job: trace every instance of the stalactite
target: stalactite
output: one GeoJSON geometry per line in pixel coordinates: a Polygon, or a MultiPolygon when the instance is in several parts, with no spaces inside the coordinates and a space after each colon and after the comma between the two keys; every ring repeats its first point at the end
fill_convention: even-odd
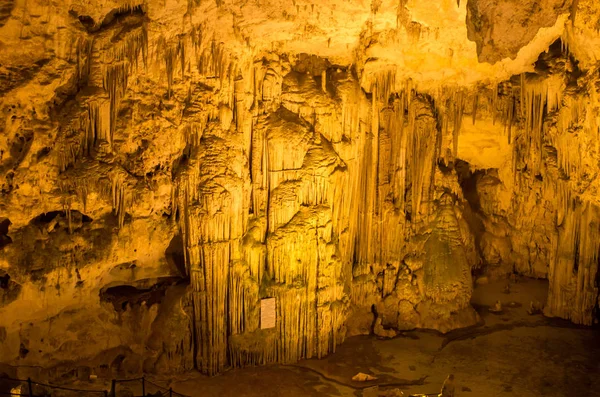
{"type": "MultiPolygon", "coordinates": [[[[349,264],[353,262],[357,245],[357,236],[359,225],[359,219],[358,215],[360,207],[360,181],[362,170],[360,166],[361,152],[363,147],[358,145],[353,145],[350,153],[344,157],[353,159],[345,163],[348,168],[348,190],[344,197],[347,201],[348,205],[340,209],[342,218],[347,219],[346,229],[348,232],[340,236],[340,249],[343,264],[349,264]]],[[[341,112],[342,125],[341,127],[343,139],[348,140],[353,139],[362,142],[364,134],[360,127],[361,103],[360,88],[356,84],[349,92],[344,95],[341,112]]]]}
{"type": "Polygon", "coordinates": [[[108,93],[110,100],[110,122],[109,126],[110,132],[110,137],[106,140],[112,145],[112,139],[116,126],[116,122],[120,103],[126,92],[129,78],[129,68],[127,62],[121,62],[108,65],[105,65],[103,84],[104,90],[108,93]]]}
{"type": "Polygon", "coordinates": [[[73,234],[73,230],[72,217],[71,207],[70,202],[69,205],[65,208],[66,216],[67,214],[68,226],[68,230],[69,234],[73,234]]]}
{"type": "Polygon", "coordinates": [[[130,69],[130,73],[138,68],[140,55],[145,68],[148,66],[148,35],[147,26],[145,23],[134,32],[128,34],[126,38],[111,47],[108,52],[107,57],[111,62],[109,63],[120,62],[128,62],[130,69]]]}
{"type": "MultiPolygon", "coordinates": [[[[115,45],[104,55],[106,59],[102,65],[103,88],[108,93],[109,101],[98,99],[89,101],[87,105],[87,112],[82,112],[80,117],[76,117],[74,131],[82,131],[79,145],[70,138],[62,143],[59,158],[59,169],[63,172],[81,156],[91,156],[96,149],[111,150],[114,132],[116,124],[119,105],[127,90],[128,78],[134,67],[137,68],[138,60],[141,53],[146,65],[147,43],[147,30],[145,24],[141,28],[129,34],[122,40],[115,45]]],[[[80,38],[77,43],[77,80],[80,85],[86,84],[91,71],[93,43],[93,39],[80,38]]]]}
{"type": "Polygon", "coordinates": [[[410,163],[409,168],[411,172],[412,194],[411,205],[413,221],[415,223],[419,221],[419,214],[425,186],[425,182],[431,174],[432,170],[429,169],[432,165],[433,160],[429,161],[427,157],[432,157],[436,143],[433,134],[435,134],[435,124],[433,119],[425,113],[421,114],[422,106],[415,106],[409,107],[408,132],[408,146],[410,153],[409,159],[410,163]]]}
{"type": "Polygon", "coordinates": [[[217,43],[217,41],[213,39],[209,47],[204,50],[201,55],[198,64],[198,70],[201,75],[219,77],[222,81],[228,77],[227,73],[230,65],[230,60],[223,43],[217,43]]]}
{"type": "Polygon", "coordinates": [[[138,198],[130,187],[135,180],[124,169],[107,164],[100,164],[92,160],[85,159],[78,165],[78,169],[70,169],[61,175],[61,179],[59,185],[62,192],[72,195],[67,204],[68,208],[72,208],[75,196],[83,206],[85,212],[87,207],[88,196],[93,193],[110,204],[120,229],[124,226],[127,212],[131,210],[138,198]],[[88,178],[85,171],[91,171],[95,172],[95,178],[88,178]]]}
{"type": "MultiPolygon", "coordinates": [[[[195,122],[187,123],[184,127],[184,134],[186,145],[193,151],[199,148],[202,136],[208,122],[207,118],[200,118],[200,122],[195,122]]],[[[189,152],[185,154],[189,157],[193,153],[189,152]]],[[[205,113],[204,116],[208,116],[205,113]]]]}
{"type": "Polygon", "coordinates": [[[277,362],[277,334],[272,330],[259,330],[253,333],[233,335],[230,339],[230,364],[234,367],[243,367],[259,365],[264,365],[277,362]]]}
{"type": "Polygon", "coordinates": [[[419,22],[411,21],[405,26],[408,37],[413,44],[418,43],[421,37],[422,26],[419,22]]]}
{"type": "Polygon", "coordinates": [[[598,287],[594,282],[598,271],[598,258],[600,251],[600,228],[594,220],[599,216],[598,208],[591,203],[573,199],[572,205],[567,205],[563,225],[559,232],[559,241],[555,263],[551,263],[549,275],[550,284],[546,314],[552,316],[558,316],[569,319],[578,324],[592,325],[593,317],[593,310],[597,303],[598,287]]]}
{"type": "Polygon", "coordinates": [[[203,26],[201,25],[193,25],[190,33],[190,37],[194,50],[194,55],[196,59],[198,59],[200,55],[202,49],[203,35],[203,26]]]}
{"type": "MultiPolygon", "coordinates": [[[[497,117],[498,101],[498,92],[500,88],[499,84],[495,84],[492,88],[492,124],[495,125],[497,117]]],[[[503,107],[503,112],[504,110],[505,104],[504,102],[502,103],[503,107]]]]}
{"type": "Polygon", "coordinates": [[[477,115],[477,111],[479,103],[479,94],[477,91],[474,96],[473,102],[472,115],[472,120],[474,126],[476,121],[477,115]]]}
{"type": "Polygon", "coordinates": [[[524,106],[525,102],[526,84],[525,74],[521,72],[520,79],[520,99],[519,103],[520,105],[520,117],[521,119],[525,119],[525,117],[526,107],[524,106]]]}
{"type": "Polygon", "coordinates": [[[407,138],[405,130],[405,116],[408,105],[406,97],[408,94],[404,91],[402,91],[399,98],[394,103],[394,117],[390,118],[391,123],[389,130],[392,135],[392,166],[396,171],[392,190],[394,193],[394,203],[396,207],[404,212],[405,204],[404,200],[406,187],[406,172],[407,150],[407,138]]]}
{"type": "Polygon", "coordinates": [[[388,70],[380,71],[376,73],[375,78],[372,84],[371,90],[377,90],[373,94],[378,102],[386,106],[391,94],[395,90],[396,76],[396,70],[393,68],[388,70]]]}
{"type": "Polygon", "coordinates": [[[198,7],[201,4],[201,0],[187,0],[187,12],[190,13],[192,12],[194,8],[198,7]]]}
{"type": "MultiPolygon", "coordinates": [[[[367,174],[366,189],[368,208],[367,212],[373,215],[367,218],[367,230],[372,231],[366,236],[367,244],[371,247],[376,240],[377,242],[377,237],[373,235],[378,231],[374,226],[377,219],[377,204],[379,179],[378,181],[380,138],[380,126],[379,122],[380,114],[380,104],[379,100],[378,86],[375,85],[372,97],[371,115],[370,115],[372,123],[370,132],[371,146],[369,153],[370,157],[370,164],[367,163],[369,173],[367,174]]],[[[370,252],[377,252],[376,248],[370,252]]]]}
{"type": "Polygon", "coordinates": [[[325,205],[301,208],[289,222],[275,231],[268,239],[268,273],[273,275],[275,283],[270,294],[277,297],[278,302],[277,307],[277,361],[281,363],[294,362],[301,358],[309,358],[315,355],[321,356],[332,351],[334,345],[340,342],[343,336],[339,331],[343,323],[343,313],[346,309],[343,286],[339,281],[342,263],[335,259],[335,248],[330,244],[332,233],[331,213],[325,205]]]}
{"type": "Polygon", "coordinates": [[[458,144],[460,132],[462,124],[463,115],[464,107],[464,94],[462,90],[457,91],[459,92],[454,92],[452,101],[453,111],[453,155],[456,157],[458,154],[458,144]]]}
{"type": "Polygon", "coordinates": [[[65,129],[65,133],[58,143],[57,156],[57,162],[59,173],[63,173],[69,168],[75,165],[76,161],[84,155],[90,154],[86,151],[87,137],[85,131],[89,128],[90,124],[88,118],[88,112],[82,111],[78,117],[74,117],[72,124],[65,129]]]}
{"type": "Polygon", "coordinates": [[[181,65],[181,77],[183,81],[185,77],[186,55],[186,43],[184,37],[180,36],[178,40],[177,50],[181,65]]]}
{"type": "Polygon", "coordinates": [[[273,68],[269,68],[266,72],[262,84],[262,100],[267,101],[272,101],[278,98],[281,94],[281,83],[282,79],[280,75],[273,68]]]}
{"type": "Polygon", "coordinates": [[[564,99],[564,107],[560,110],[556,121],[557,135],[554,139],[554,145],[557,149],[557,159],[560,169],[564,171],[565,175],[570,178],[574,171],[577,178],[581,169],[582,160],[581,145],[581,137],[579,132],[585,133],[585,129],[580,129],[586,118],[586,111],[585,98],[569,96],[564,99]]]}
{"type": "MultiPolygon", "coordinates": [[[[375,262],[371,252],[378,250],[377,247],[371,243],[374,238],[374,231],[372,228],[374,212],[374,201],[376,185],[376,176],[377,168],[374,169],[374,161],[373,152],[378,144],[378,140],[372,138],[376,134],[374,126],[379,125],[373,119],[370,124],[371,135],[366,125],[359,123],[360,136],[359,145],[359,163],[358,167],[359,171],[357,192],[359,201],[358,208],[360,212],[358,217],[356,236],[357,234],[356,260],[359,264],[364,265],[375,262]],[[364,239],[357,238],[364,235],[364,239]]],[[[367,114],[366,120],[373,116],[373,110],[376,108],[374,104],[375,98],[373,98],[368,110],[366,100],[361,111],[367,114]]],[[[375,114],[379,114],[377,109],[375,114]]]]}
{"type": "Polygon", "coordinates": [[[521,75],[521,101],[520,105],[521,109],[521,118],[524,122],[523,137],[524,151],[518,154],[529,166],[534,173],[538,173],[542,164],[542,157],[545,137],[544,126],[544,119],[549,112],[560,110],[562,99],[562,92],[564,89],[564,83],[560,76],[556,76],[540,81],[528,81],[525,75],[521,75]]]}
{"type": "Polygon", "coordinates": [[[507,140],[510,145],[513,142],[512,135],[513,126],[515,118],[516,99],[514,93],[510,92],[512,93],[506,97],[504,101],[503,121],[505,134],[507,135],[507,140]]]}
{"type": "Polygon", "coordinates": [[[123,228],[126,211],[126,200],[125,185],[123,180],[118,176],[114,176],[112,182],[112,187],[111,191],[113,207],[113,210],[117,218],[119,228],[123,228]]]}
{"type": "Polygon", "coordinates": [[[90,73],[91,63],[93,44],[93,40],[86,37],[79,37],[77,41],[76,47],[77,75],[77,81],[79,86],[84,86],[87,82],[88,77],[90,73]]]}
{"type": "Polygon", "coordinates": [[[82,142],[83,150],[83,155],[90,155],[92,152],[100,142],[105,141],[109,143],[109,146],[112,142],[111,125],[112,110],[110,101],[92,101],[88,103],[88,111],[85,117],[88,122],[85,126],[84,138],[82,142]]]}
{"type": "Polygon", "coordinates": [[[156,61],[160,63],[164,62],[166,76],[167,78],[167,96],[170,100],[173,91],[174,73],[176,64],[179,56],[181,64],[181,69],[182,81],[185,73],[185,54],[184,39],[180,36],[176,45],[168,42],[163,35],[158,40],[156,56],[156,61]]]}
{"type": "Polygon", "coordinates": [[[174,68],[174,64],[176,60],[177,52],[169,46],[165,52],[164,58],[167,77],[167,97],[170,98],[172,94],[174,68]]]}
{"type": "MultiPolygon", "coordinates": [[[[237,174],[243,167],[238,164],[244,156],[240,153],[241,145],[209,134],[200,140],[200,148],[193,150],[184,171],[178,176],[176,198],[178,202],[177,207],[180,213],[179,224],[183,234],[186,253],[186,266],[190,274],[193,300],[196,336],[195,343],[197,350],[196,362],[200,371],[212,375],[221,372],[227,363],[228,336],[231,331],[227,319],[232,317],[231,307],[240,308],[246,306],[239,301],[250,291],[234,282],[240,271],[245,271],[242,256],[239,250],[241,239],[247,227],[248,206],[245,192],[248,188],[237,174]],[[228,270],[234,265],[233,274],[228,270]]],[[[237,330],[245,329],[246,318],[236,317],[241,320],[236,323],[237,330]]]]}

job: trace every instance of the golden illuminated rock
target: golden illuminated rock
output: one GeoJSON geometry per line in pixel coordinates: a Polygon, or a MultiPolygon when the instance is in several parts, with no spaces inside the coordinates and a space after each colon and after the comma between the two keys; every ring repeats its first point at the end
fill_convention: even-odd
{"type": "Polygon", "coordinates": [[[470,303],[475,273],[493,280],[515,274],[548,279],[549,291],[543,313],[589,326],[598,321],[599,187],[600,101],[600,6],[594,1],[401,0],[343,1],[118,0],[0,1],[0,361],[15,365],[52,367],[66,363],[128,373],[198,370],[211,376],[229,367],[291,362],[331,354],[348,335],[373,332],[388,336],[419,327],[444,332],[476,324],[480,319],[470,303]],[[276,298],[276,327],[261,328],[260,300],[276,298]]]}

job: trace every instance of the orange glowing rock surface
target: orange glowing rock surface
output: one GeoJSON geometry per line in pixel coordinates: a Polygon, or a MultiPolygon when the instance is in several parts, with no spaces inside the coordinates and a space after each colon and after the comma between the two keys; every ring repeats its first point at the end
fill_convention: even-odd
{"type": "Polygon", "coordinates": [[[510,9],[497,0],[374,0],[282,1],[112,0],[55,2],[0,0],[0,362],[51,367],[66,361],[98,366],[122,355],[129,373],[196,370],[212,375],[232,366],[293,362],[334,352],[347,336],[370,332],[375,319],[385,334],[423,327],[444,332],[478,323],[479,317],[470,304],[475,274],[500,279],[514,273],[550,281],[544,313],[591,326],[598,305],[600,92],[600,4],[593,0],[565,1],[510,1],[510,9]],[[260,301],[276,298],[276,327],[260,328],[260,301]]]}

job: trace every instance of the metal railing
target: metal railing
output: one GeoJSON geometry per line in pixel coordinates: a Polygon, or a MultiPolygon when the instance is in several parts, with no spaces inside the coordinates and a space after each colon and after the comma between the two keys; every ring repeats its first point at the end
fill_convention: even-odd
{"type": "Polygon", "coordinates": [[[43,394],[35,394],[35,387],[38,386],[45,389],[57,390],[76,393],[74,396],[81,396],[83,392],[94,396],[113,397],[117,397],[117,388],[119,384],[133,382],[141,382],[142,396],[133,396],[136,397],[156,396],[158,392],[163,397],[189,397],[189,396],[173,391],[172,387],[166,388],[148,380],[144,377],[129,379],[113,379],[111,382],[111,390],[80,389],[62,386],[48,384],[40,382],[34,381],[30,378],[24,379],[13,378],[5,376],[0,376],[0,380],[17,382],[21,385],[18,393],[0,391],[0,396],[48,397],[48,392],[44,390],[43,394]],[[148,394],[148,392],[153,389],[157,390],[152,394],[148,394]]]}

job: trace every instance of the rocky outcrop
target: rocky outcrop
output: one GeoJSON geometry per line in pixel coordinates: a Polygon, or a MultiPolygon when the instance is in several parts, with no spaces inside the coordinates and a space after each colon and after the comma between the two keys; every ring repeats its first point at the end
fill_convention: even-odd
{"type": "Polygon", "coordinates": [[[476,43],[479,60],[483,62],[495,63],[505,58],[515,59],[518,52],[533,39],[540,29],[552,26],[556,23],[558,15],[571,12],[571,6],[577,7],[577,1],[552,0],[534,1],[527,1],[513,0],[509,1],[481,0],[467,0],[467,18],[468,38],[476,43]]]}

